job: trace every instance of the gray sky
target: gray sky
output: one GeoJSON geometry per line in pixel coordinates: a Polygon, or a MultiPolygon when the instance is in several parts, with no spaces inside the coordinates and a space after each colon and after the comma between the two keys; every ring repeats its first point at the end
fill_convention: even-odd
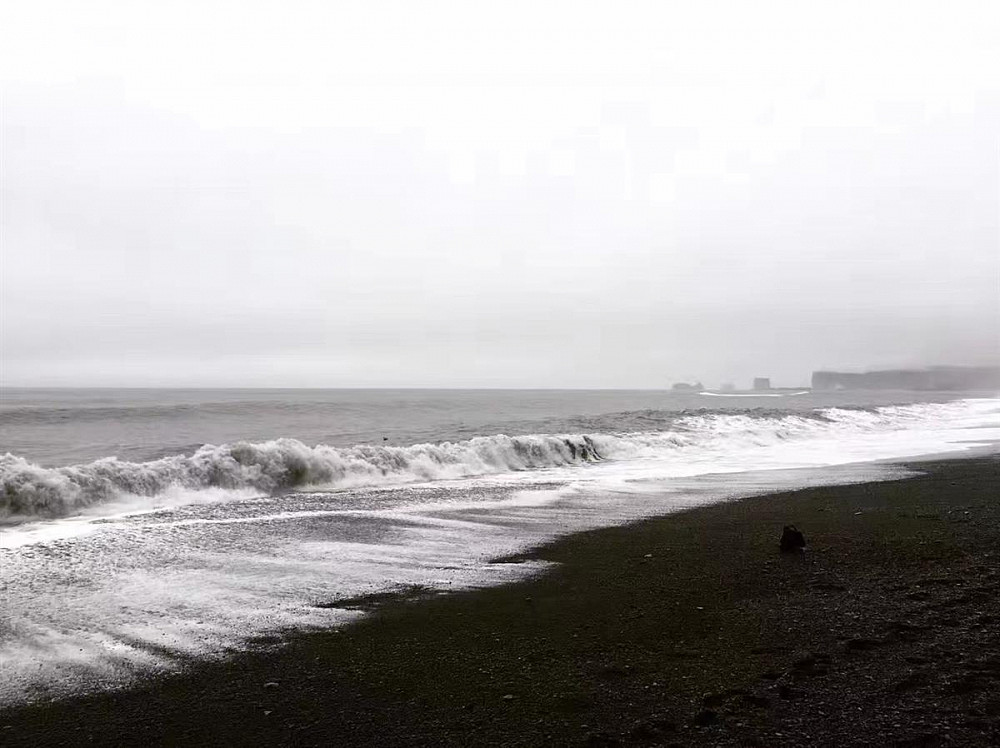
{"type": "Polygon", "coordinates": [[[805,383],[812,369],[998,362],[1000,316],[1000,3],[887,3],[275,2],[41,2],[5,3],[0,14],[0,85],[2,89],[2,382],[11,385],[655,387],[697,377],[709,385],[769,374],[779,385],[805,383]]]}

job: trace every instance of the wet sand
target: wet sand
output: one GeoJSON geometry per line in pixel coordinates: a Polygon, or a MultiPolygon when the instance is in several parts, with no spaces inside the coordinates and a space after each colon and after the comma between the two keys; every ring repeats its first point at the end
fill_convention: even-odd
{"type": "Polygon", "coordinates": [[[540,578],[509,586],[443,596],[414,595],[351,604],[375,608],[371,618],[344,631],[300,634],[281,647],[190,667],[184,672],[123,693],[101,694],[7,710],[0,715],[0,743],[7,745],[643,745],[823,745],[976,746],[1000,744],[1000,457],[917,464],[926,475],[889,482],[802,490],[707,507],[640,523],[569,536],[531,555],[558,564],[540,578]],[[777,551],[781,527],[791,522],[806,534],[808,552],[784,556],[777,551]]]}

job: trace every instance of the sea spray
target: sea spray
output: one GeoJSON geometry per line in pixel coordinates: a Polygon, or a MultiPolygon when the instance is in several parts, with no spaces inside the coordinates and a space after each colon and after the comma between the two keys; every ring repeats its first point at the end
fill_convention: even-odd
{"type": "Polygon", "coordinates": [[[505,583],[540,570],[538,566],[490,562],[518,554],[561,534],[616,524],[744,495],[816,485],[900,477],[899,467],[870,463],[1000,443],[1000,402],[994,399],[875,408],[700,412],[636,411],[593,418],[575,435],[493,436],[406,446],[311,447],[293,440],[224,443],[142,463],[107,458],[68,467],[44,467],[11,455],[0,460],[3,500],[38,518],[0,532],[0,578],[8,620],[0,633],[0,704],[124,685],[139,674],[170,671],[195,657],[217,657],[294,629],[338,625],[356,614],[330,607],[331,601],[411,586],[447,591],[505,583]],[[344,490],[326,491],[322,482],[344,490]]]}
{"type": "Polygon", "coordinates": [[[545,434],[483,436],[464,441],[404,446],[359,445],[345,449],[324,445],[309,446],[293,438],[203,446],[189,455],[174,455],[146,462],[131,462],[109,457],[84,464],[46,468],[9,453],[0,457],[0,516],[9,519],[49,518],[70,515],[87,506],[135,497],[156,497],[169,489],[196,492],[211,489],[230,489],[245,497],[247,489],[267,495],[297,489],[372,486],[462,478],[586,463],[604,459],[664,457],[679,450],[725,451],[789,440],[893,430],[979,412],[970,400],[964,403],[924,404],[858,409],[830,408],[781,415],[773,411],[709,412],[672,417],[666,430],[561,435],[545,434]]]}
{"type": "Polygon", "coordinates": [[[128,496],[155,496],[175,487],[195,491],[212,488],[241,490],[252,489],[265,494],[310,487],[348,487],[458,478],[598,461],[605,451],[613,451],[618,438],[606,435],[534,435],[518,436],[494,435],[457,443],[421,444],[406,447],[361,445],[346,449],[320,445],[311,447],[291,438],[258,443],[240,442],[222,446],[205,445],[189,456],[178,455],[141,463],[124,461],[111,457],[80,465],[46,468],[9,453],[0,457],[0,517],[59,517],[93,504],[118,500],[128,496]]]}

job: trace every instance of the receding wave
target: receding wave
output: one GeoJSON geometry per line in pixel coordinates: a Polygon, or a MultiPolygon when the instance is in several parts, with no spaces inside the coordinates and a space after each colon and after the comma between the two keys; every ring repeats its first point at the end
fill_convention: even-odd
{"type": "MultiPolygon", "coordinates": [[[[266,494],[305,488],[367,486],[473,477],[517,471],[568,466],[597,461],[646,457],[683,459],[693,451],[702,458],[757,446],[932,425],[967,415],[970,401],[883,407],[866,410],[836,409],[782,414],[775,411],[672,415],[667,428],[631,430],[652,418],[647,414],[620,414],[614,420],[629,430],[560,435],[484,436],[463,441],[398,447],[362,445],[342,449],[326,445],[309,446],[293,439],[202,446],[192,454],[169,456],[147,462],[132,462],[110,457],[85,464],[48,468],[9,453],[0,458],[0,517],[11,519],[66,516],[92,505],[137,497],[155,497],[170,490],[197,491],[228,489],[266,494]]],[[[996,414],[996,401],[991,401],[989,413],[996,414]]]]}

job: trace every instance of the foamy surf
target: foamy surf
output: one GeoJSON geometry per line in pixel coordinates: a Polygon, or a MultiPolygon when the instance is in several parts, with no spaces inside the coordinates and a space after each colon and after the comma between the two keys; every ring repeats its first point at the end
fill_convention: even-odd
{"type": "Polygon", "coordinates": [[[57,518],[108,507],[111,514],[125,506],[158,508],[206,500],[237,499],[303,489],[341,489],[457,479],[586,464],[608,459],[663,458],[696,459],[699,449],[713,456],[753,444],[796,439],[806,441],[828,437],[845,440],[927,424],[947,426],[951,420],[991,414],[995,401],[968,400],[955,402],[883,407],[868,410],[828,408],[809,413],[767,414],[710,413],[674,419],[667,430],[616,433],[497,435],[456,442],[402,446],[360,445],[346,449],[323,445],[309,446],[295,439],[282,438],[260,443],[243,442],[203,446],[190,455],[176,455],[141,463],[109,457],[85,464],[45,468],[13,454],[0,455],[0,518],[17,519],[57,518]]]}
{"type": "Polygon", "coordinates": [[[810,393],[807,389],[802,391],[782,393],[760,392],[737,393],[733,392],[722,392],[702,391],[697,394],[702,396],[736,398],[777,398],[806,395],[810,393]]]}
{"type": "Polygon", "coordinates": [[[308,446],[297,440],[284,438],[261,443],[242,442],[229,445],[205,445],[189,456],[179,455],[143,463],[127,462],[110,457],[87,464],[46,469],[9,453],[0,458],[0,516],[25,518],[62,516],[96,504],[163,496],[172,490],[187,496],[210,489],[267,494],[301,488],[341,488],[451,479],[580,463],[601,459],[601,450],[614,451],[615,438],[604,435],[530,435],[513,437],[498,435],[458,443],[420,444],[407,447],[361,445],[344,450],[324,445],[308,446]]]}
{"type": "MultiPolygon", "coordinates": [[[[171,670],[182,656],[213,657],[292,628],[341,625],[357,617],[330,601],[407,585],[454,590],[511,581],[539,567],[489,563],[568,532],[604,526],[767,490],[897,476],[900,471],[871,461],[966,450],[1000,441],[1000,401],[992,399],[858,409],[826,408],[804,413],[703,412],[662,419],[669,427],[658,430],[481,438],[444,444],[337,449],[276,442],[213,448],[152,463],[119,462],[109,471],[107,459],[70,468],[42,468],[19,459],[6,462],[42,484],[86,491],[94,474],[108,479],[92,500],[61,505],[76,516],[34,520],[3,530],[0,567],[8,615],[0,630],[0,657],[5,665],[0,700],[10,702],[122,684],[139,674],[171,670]],[[149,496],[122,492],[137,485],[130,471],[149,476],[149,496]],[[127,474],[119,483],[106,476],[127,474]]],[[[23,478],[3,485],[24,486],[23,478]]]]}

